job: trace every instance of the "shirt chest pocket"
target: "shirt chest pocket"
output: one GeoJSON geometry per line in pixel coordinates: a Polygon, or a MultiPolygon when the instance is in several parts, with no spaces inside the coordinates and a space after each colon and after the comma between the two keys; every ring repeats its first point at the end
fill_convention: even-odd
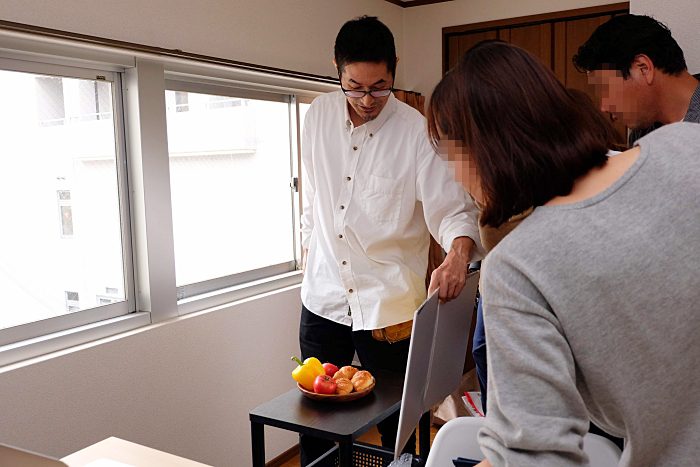
{"type": "Polygon", "coordinates": [[[360,202],[363,212],[371,219],[384,224],[389,223],[395,223],[400,218],[403,192],[403,185],[402,181],[391,178],[369,174],[365,183],[361,185],[361,193],[360,202]]]}

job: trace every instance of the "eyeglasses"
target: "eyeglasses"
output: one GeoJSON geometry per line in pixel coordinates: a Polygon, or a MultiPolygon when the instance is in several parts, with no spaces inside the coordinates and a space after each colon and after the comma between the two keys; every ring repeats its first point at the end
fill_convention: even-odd
{"type": "Polygon", "coordinates": [[[340,86],[343,92],[347,97],[356,98],[364,98],[368,93],[371,97],[376,98],[387,97],[392,92],[393,88],[383,89],[378,89],[366,91],[362,90],[349,90],[344,88],[341,83],[340,86]]]}

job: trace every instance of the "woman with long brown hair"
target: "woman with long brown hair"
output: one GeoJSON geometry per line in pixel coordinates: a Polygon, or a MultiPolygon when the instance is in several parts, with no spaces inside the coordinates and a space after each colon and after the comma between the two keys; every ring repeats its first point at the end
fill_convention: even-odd
{"type": "Polygon", "coordinates": [[[567,91],[538,59],[516,46],[492,40],[473,47],[435,89],[428,109],[429,131],[435,145],[445,153],[460,180],[481,208],[481,224],[496,227],[532,206],[535,211],[489,253],[483,268],[482,283],[489,370],[488,413],[479,440],[488,460],[495,465],[586,465],[581,442],[591,419],[608,432],[627,439],[621,465],[690,464],[700,453],[700,376],[695,367],[700,358],[698,299],[700,295],[700,246],[696,240],[700,235],[700,205],[697,201],[700,176],[700,125],[671,124],[638,141],[639,145],[612,158],[606,157],[610,144],[610,128],[592,104],[567,91]],[[657,398],[681,390],[685,398],[657,398]]]}

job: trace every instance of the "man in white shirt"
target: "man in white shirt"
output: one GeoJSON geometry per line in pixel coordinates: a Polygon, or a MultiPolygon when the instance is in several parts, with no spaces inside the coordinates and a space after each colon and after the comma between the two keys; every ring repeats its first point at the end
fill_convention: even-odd
{"type": "MultiPolygon", "coordinates": [[[[389,29],[375,17],[362,17],[345,23],[336,37],[334,62],[339,72],[341,90],[315,98],[307,114],[302,137],[303,195],[302,235],[305,263],[305,271],[301,294],[303,303],[300,327],[300,346],[304,358],[314,356],[341,366],[350,364],[356,351],[363,367],[371,371],[381,369],[405,372],[409,340],[390,343],[372,338],[372,331],[410,321],[415,310],[426,297],[425,281],[430,233],[449,254],[431,277],[430,290],[439,290],[440,299],[448,300],[457,296],[465,283],[468,264],[479,249],[476,210],[461,186],[455,182],[446,162],[437,156],[428,139],[425,121],[420,113],[397,100],[392,94],[397,60],[393,37],[389,29]]],[[[329,448],[320,440],[301,437],[301,461],[304,466],[329,448]]],[[[383,445],[393,448],[398,415],[379,425],[383,445]]],[[[406,449],[414,451],[414,441],[406,449]]]]}

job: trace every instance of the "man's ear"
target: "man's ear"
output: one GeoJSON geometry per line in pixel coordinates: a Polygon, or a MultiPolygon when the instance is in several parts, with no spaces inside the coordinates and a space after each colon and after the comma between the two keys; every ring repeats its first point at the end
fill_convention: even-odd
{"type": "Polygon", "coordinates": [[[337,64],[335,59],[332,60],[333,65],[336,70],[339,75],[340,73],[340,71],[337,64]]]}
{"type": "Polygon", "coordinates": [[[634,59],[631,66],[631,72],[636,71],[641,78],[649,85],[653,84],[655,73],[655,67],[653,62],[647,55],[643,54],[638,54],[634,59]]]}

